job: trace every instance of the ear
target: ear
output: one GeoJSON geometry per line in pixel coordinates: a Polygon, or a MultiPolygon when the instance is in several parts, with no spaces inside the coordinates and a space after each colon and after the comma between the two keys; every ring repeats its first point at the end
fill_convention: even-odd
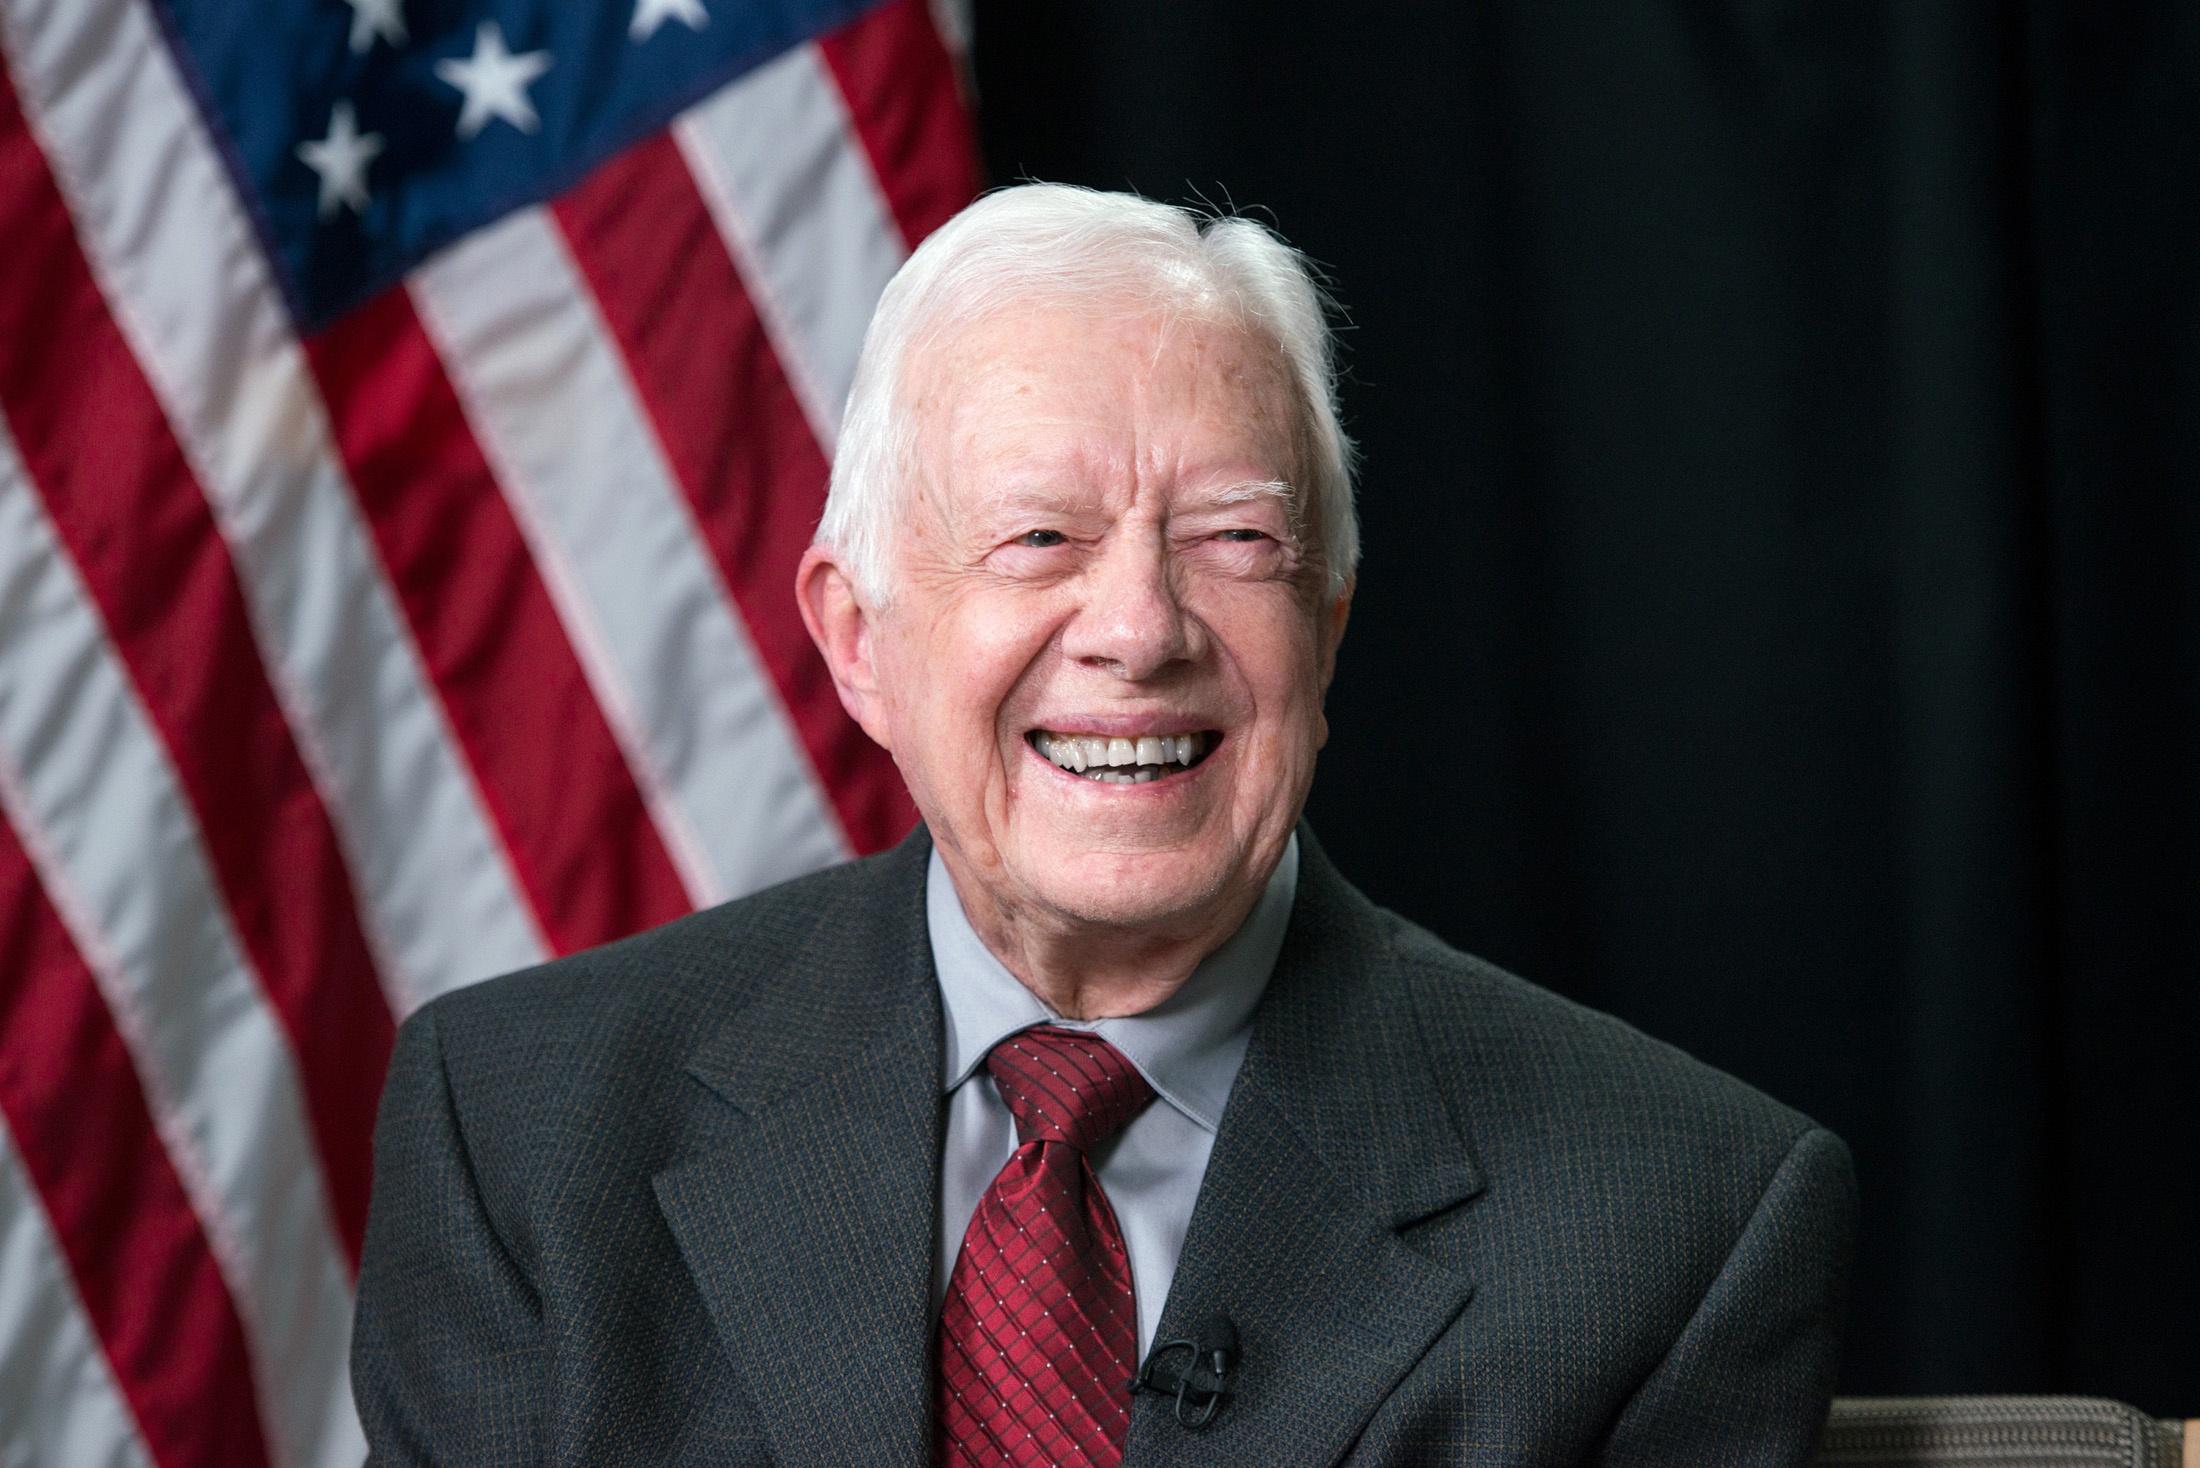
{"type": "Polygon", "coordinates": [[[1350,579],[1321,610],[1322,624],[1317,633],[1321,638],[1321,687],[1325,696],[1334,677],[1337,652],[1345,632],[1356,583],[1355,577],[1350,579]]]}
{"type": "Polygon", "coordinates": [[[804,623],[826,664],[842,706],[876,743],[891,751],[875,658],[876,612],[864,605],[854,582],[831,548],[812,544],[798,565],[795,590],[804,623]]]}
{"type": "Polygon", "coordinates": [[[1319,672],[1321,699],[1317,703],[1317,748],[1326,747],[1329,730],[1326,715],[1326,696],[1334,677],[1337,653],[1348,621],[1351,601],[1357,578],[1350,580],[1316,612],[1320,622],[1315,632],[1319,640],[1319,672]]]}

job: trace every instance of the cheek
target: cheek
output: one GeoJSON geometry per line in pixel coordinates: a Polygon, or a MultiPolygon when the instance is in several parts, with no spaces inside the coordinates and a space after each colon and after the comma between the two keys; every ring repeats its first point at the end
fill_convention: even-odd
{"type": "Polygon", "coordinates": [[[1259,761],[1273,777],[1304,776],[1328,737],[1323,705],[1319,645],[1300,617],[1279,623],[1273,618],[1247,631],[1236,647],[1236,662],[1254,710],[1259,761]]]}
{"type": "Polygon", "coordinates": [[[1006,590],[990,594],[964,609],[944,634],[952,643],[930,674],[959,685],[951,696],[992,716],[1044,659],[1060,618],[1043,597],[1006,590]]]}
{"type": "Polygon", "coordinates": [[[1274,720],[1271,732],[1281,735],[1309,718],[1318,717],[1321,694],[1320,646],[1305,618],[1294,608],[1287,613],[1265,606],[1259,615],[1218,622],[1214,625],[1263,721],[1274,720]]]}
{"type": "Polygon", "coordinates": [[[1026,609],[1002,605],[1001,598],[985,596],[934,609],[921,618],[894,670],[909,727],[933,741],[932,764],[966,774],[981,764],[998,769],[998,734],[1004,732],[1003,716],[1023,679],[1043,653],[1049,639],[1044,618],[1026,609]]]}

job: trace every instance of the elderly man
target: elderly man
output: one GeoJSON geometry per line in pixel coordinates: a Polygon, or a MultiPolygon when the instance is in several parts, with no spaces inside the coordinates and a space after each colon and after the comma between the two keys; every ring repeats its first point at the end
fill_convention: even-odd
{"type": "Polygon", "coordinates": [[[918,249],[885,293],[863,352],[825,518],[795,590],[846,708],[897,759],[925,822],[900,848],[431,1005],[405,1025],[384,1103],[357,1329],[356,1392],[378,1460],[392,1463],[1177,1464],[1793,1464],[1807,1459],[1832,1386],[1854,1201],[1845,1149],[1811,1122],[1640,1034],[1460,954],[1357,894],[1301,826],[1358,552],[1321,299],[1296,255],[1252,222],[1208,221],[1131,197],[1027,185],[976,203],[918,249]]]}

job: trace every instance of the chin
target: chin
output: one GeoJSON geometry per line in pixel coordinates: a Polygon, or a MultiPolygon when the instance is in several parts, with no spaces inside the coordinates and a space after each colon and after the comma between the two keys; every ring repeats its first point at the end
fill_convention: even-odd
{"type": "Polygon", "coordinates": [[[1168,928],[1187,918],[1195,918],[1222,898],[1238,865],[1227,858],[1200,852],[1170,850],[1154,852],[1095,852],[1049,859],[1043,868],[1055,879],[1033,884],[1043,903],[1077,922],[1117,928],[1168,928]]]}

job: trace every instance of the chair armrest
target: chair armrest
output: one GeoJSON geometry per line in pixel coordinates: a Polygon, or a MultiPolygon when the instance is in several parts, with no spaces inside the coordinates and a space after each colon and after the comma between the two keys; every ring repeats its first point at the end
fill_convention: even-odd
{"type": "Polygon", "coordinates": [[[2155,1420],[2124,1404],[2094,1397],[1847,1398],[1835,1400],[1816,1463],[1821,1468],[2200,1468],[2200,1424],[2155,1420]]]}

